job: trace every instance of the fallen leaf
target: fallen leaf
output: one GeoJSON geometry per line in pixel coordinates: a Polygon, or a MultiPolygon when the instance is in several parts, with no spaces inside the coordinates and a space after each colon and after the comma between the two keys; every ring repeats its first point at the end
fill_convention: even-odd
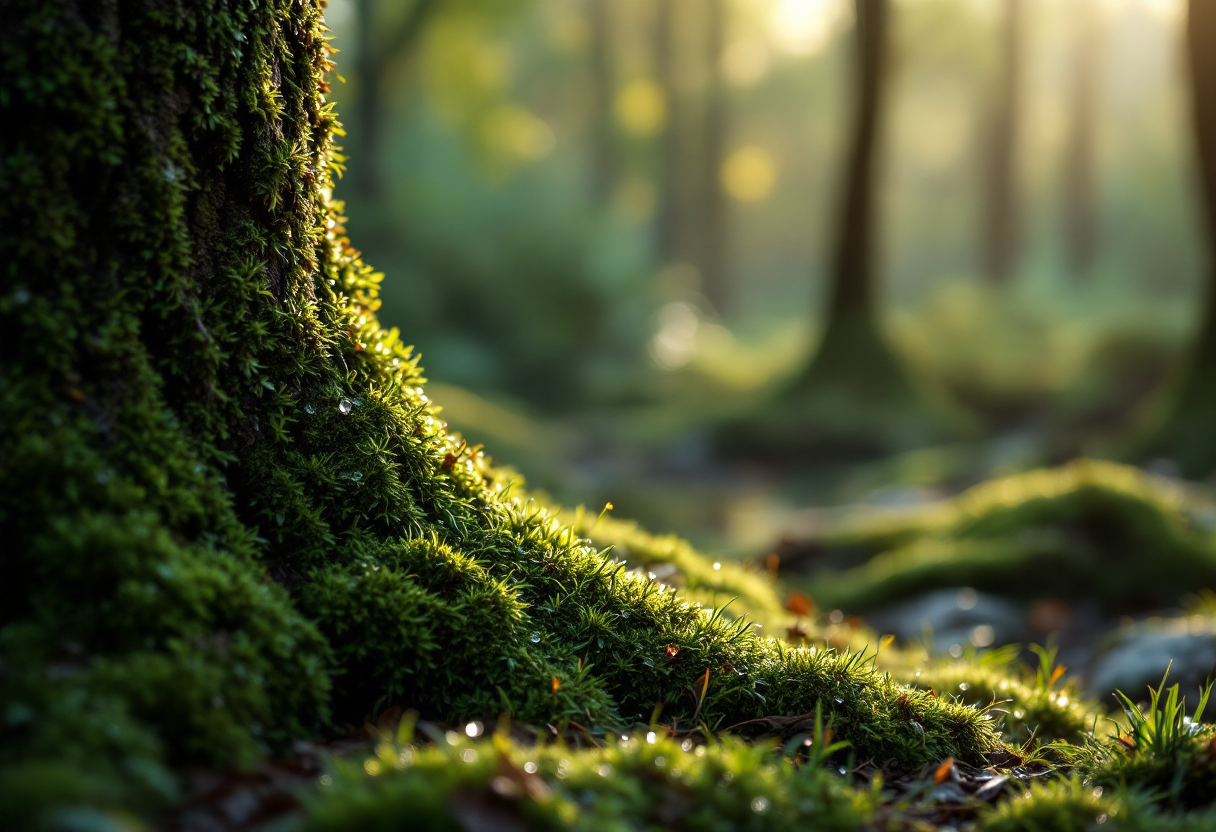
{"type": "Polygon", "coordinates": [[[941,784],[949,777],[954,765],[954,761],[953,757],[948,757],[936,770],[934,774],[934,784],[941,784]]]}
{"type": "Polygon", "coordinates": [[[785,603],[785,608],[796,615],[802,617],[809,616],[813,611],[815,607],[813,600],[808,596],[801,592],[795,591],[790,593],[785,603]]]}

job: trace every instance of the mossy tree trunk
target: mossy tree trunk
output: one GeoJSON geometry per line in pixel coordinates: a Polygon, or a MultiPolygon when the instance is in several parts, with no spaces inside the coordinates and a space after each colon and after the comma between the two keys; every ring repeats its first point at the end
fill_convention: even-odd
{"type": "Polygon", "coordinates": [[[664,707],[664,718],[730,723],[767,713],[806,714],[820,705],[858,751],[907,770],[951,754],[977,763],[1000,742],[978,711],[897,685],[853,658],[789,647],[759,637],[746,621],[708,612],[613,561],[535,502],[517,497],[506,477],[446,429],[425,395],[416,357],[375,318],[377,280],[346,240],[332,188],[334,115],[325,98],[330,61],[316,2],[12,0],[0,38],[0,191],[0,328],[0,631],[0,827],[31,829],[63,805],[135,806],[171,795],[164,763],[242,764],[324,730],[332,718],[357,722],[392,703],[447,721],[508,715],[536,723],[572,721],[613,728],[664,707]]]}

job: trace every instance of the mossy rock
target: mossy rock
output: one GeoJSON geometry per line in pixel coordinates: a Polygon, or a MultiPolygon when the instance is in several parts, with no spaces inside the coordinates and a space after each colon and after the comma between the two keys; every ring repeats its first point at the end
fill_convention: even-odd
{"type": "Polygon", "coordinates": [[[1205,504],[1176,482],[1160,479],[1133,467],[1096,460],[1078,460],[1059,468],[1038,470],[985,482],[948,502],[910,514],[844,524],[818,542],[823,548],[875,552],[865,564],[838,574],[821,574],[808,582],[820,602],[860,612],[941,587],[962,586],[1015,598],[1097,599],[1110,611],[1123,612],[1175,604],[1185,595],[1216,584],[1216,546],[1205,504]]]}
{"type": "Polygon", "coordinates": [[[328,194],[343,159],[331,142],[338,125],[324,96],[331,67],[319,5],[306,1],[94,4],[16,0],[6,6],[0,108],[3,123],[0,323],[6,333],[0,370],[0,599],[0,822],[33,829],[77,805],[144,811],[173,792],[167,771],[180,764],[241,765],[391,704],[413,706],[429,718],[452,721],[492,716],[611,729],[663,709],[664,718],[721,726],[767,714],[806,714],[819,705],[857,752],[908,770],[947,755],[978,761],[1002,743],[978,710],[899,687],[857,656],[786,646],[719,609],[712,612],[614,561],[447,430],[425,393],[417,356],[376,319],[378,280],[345,238],[340,206],[328,194]]]}

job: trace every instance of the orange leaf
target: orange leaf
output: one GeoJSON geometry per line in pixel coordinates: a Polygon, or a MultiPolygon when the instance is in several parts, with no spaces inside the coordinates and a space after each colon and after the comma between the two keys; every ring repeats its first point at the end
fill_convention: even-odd
{"type": "Polygon", "coordinates": [[[796,591],[790,593],[785,603],[785,608],[791,612],[798,616],[809,616],[813,611],[815,606],[813,600],[803,593],[796,591]]]}
{"type": "Polygon", "coordinates": [[[940,784],[949,777],[954,764],[953,757],[948,757],[936,770],[934,774],[934,784],[940,784]]]}
{"type": "Polygon", "coordinates": [[[667,654],[669,658],[673,658],[677,656],[680,650],[679,646],[673,645],[667,645],[665,649],[667,654]]]}
{"type": "Polygon", "coordinates": [[[1053,686],[1067,670],[1067,667],[1062,665],[1057,665],[1053,671],[1049,679],[1048,686],[1049,688],[1053,686]]]}
{"type": "Polygon", "coordinates": [[[822,742],[824,746],[828,746],[832,743],[833,735],[833,729],[829,726],[824,729],[823,734],[822,742]]]}
{"type": "Polygon", "coordinates": [[[560,681],[557,676],[553,676],[551,680],[552,694],[553,692],[554,696],[559,689],[561,685],[560,681]]]}
{"type": "Polygon", "coordinates": [[[707,668],[704,675],[702,687],[700,695],[700,701],[703,701],[707,692],[710,676],[710,670],[707,668]]]}

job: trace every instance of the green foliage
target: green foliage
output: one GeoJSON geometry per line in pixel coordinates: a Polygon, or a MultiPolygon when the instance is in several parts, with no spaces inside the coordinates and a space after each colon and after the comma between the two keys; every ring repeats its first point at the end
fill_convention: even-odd
{"type": "Polygon", "coordinates": [[[914,517],[886,520],[876,524],[872,534],[856,526],[842,531],[839,540],[825,539],[826,544],[876,549],[883,552],[864,565],[837,576],[823,576],[814,583],[814,594],[825,604],[863,610],[942,586],[968,586],[1015,596],[1096,597],[1112,610],[1176,603],[1184,593],[1216,581],[1216,542],[1197,516],[1185,491],[1130,467],[1096,460],[1078,460],[1060,468],[1034,471],[982,483],[943,506],[914,517]]]}
{"type": "Polygon", "coordinates": [[[1078,767],[1097,785],[1110,788],[1134,785],[1170,809],[1192,809],[1211,806],[1216,798],[1216,728],[1200,723],[1213,687],[1210,682],[1202,689],[1193,714],[1188,715],[1185,697],[1180,697],[1177,683],[1166,690],[1166,677],[1156,689],[1149,689],[1148,707],[1143,709],[1120,691],[1117,696],[1127,718],[1127,727],[1116,724],[1116,734],[1112,737],[1092,740],[1078,753],[1078,767]]]}
{"type": "Polygon", "coordinates": [[[731,740],[706,744],[669,737],[661,730],[640,730],[598,749],[576,750],[555,746],[522,748],[497,735],[490,741],[469,742],[458,733],[424,750],[388,742],[381,743],[376,755],[358,763],[341,765],[327,780],[313,806],[307,832],[347,829],[394,830],[403,827],[438,830],[513,824],[542,830],[629,830],[643,828],[718,831],[787,829],[800,822],[824,830],[854,830],[874,815],[879,794],[855,790],[832,771],[809,763],[797,766],[770,747],[731,740]]]}

